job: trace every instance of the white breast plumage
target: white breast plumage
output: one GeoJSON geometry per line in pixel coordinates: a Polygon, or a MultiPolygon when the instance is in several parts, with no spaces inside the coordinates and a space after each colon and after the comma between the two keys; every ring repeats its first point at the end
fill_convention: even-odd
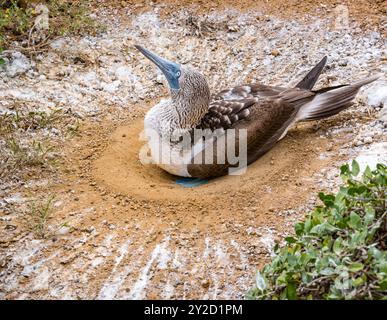
{"type": "Polygon", "coordinates": [[[150,151],[153,163],[170,173],[179,176],[190,177],[190,176],[187,170],[187,164],[191,156],[190,151],[183,152],[182,148],[180,148],[178,144],[171,144],[167,138],[170,132],[165,132],[162,130],[171,128],[171,122],[173,118],[168,116],[169,105],[172,101],[163,99],[159,103],[149,110],[145,117],[144,122],[145,135],[146,135],[148,147],[150,151]]]}

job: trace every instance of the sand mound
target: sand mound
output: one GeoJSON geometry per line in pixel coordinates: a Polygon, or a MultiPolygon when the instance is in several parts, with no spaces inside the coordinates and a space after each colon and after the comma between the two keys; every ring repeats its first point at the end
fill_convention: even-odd
{"type": "Polygon", "coordinates": [[[317,156],[318,151],[323,149],[326,144],[326,140],[311,134],[312,129],[306,125],[293,132],[291,136],[278,143],[276,147],[249,167],[245,175],[237,176],[227,176],[211,180],[208,184],[188,189],[176,183],[177,177],[169,174],[154,165],[144,165],[140,162],[138,154],[144,142],[138,139],[143,128],[143,122],[141,118],[126,126],[119,127],[112,135],[110,143],[99,159],[93,165],[93,175],[98,183],[104,185],[107,190],[141,199],[167,201],[181,201],[192,200],[196,198],[203,202],[210,202],[216,199],[235,202],[226,191],[234,190],[244,194],[256,195],[263,186],[277,189],[282,193],[289,192],[289,184],[283,181],[296,181],[302,178],[303,172],[307,166],[312,169],[318,167],[324,162],[317,156]]]}

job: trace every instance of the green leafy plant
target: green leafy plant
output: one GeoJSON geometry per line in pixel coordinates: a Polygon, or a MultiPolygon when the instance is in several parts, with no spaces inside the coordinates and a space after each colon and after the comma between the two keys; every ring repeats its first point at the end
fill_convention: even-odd
{"type": "Polygon", "coordinates": [[[1,6],[0,15],[0,31],[12,31],[16,35],[20,35],[26,33],[31,27],[33,23],[32,19],[33,15],[33,8],[23,8],[19,6],[19,1],[15,0],[11,0],[7,1],[3,0],[0,0],[0,8],[1,6]]]}
{"type": "Polygon", "coordinates": [[[43,166],[48,163],[48,155],[55,149],[50,145],[46,145],[39,141],[34,140],[30,141],[25,145],[22,145],[16,138],[11,138],[6,141],[6,148],[10,151],[12,155],[12,159],[14,163],[14,167],[31,166],[43,166]]]}
{"type": "Polygon", "coordinates": [[[73,230],[73,228],[68,221],[64,221],[58,224],[53,224],[49,225],[49,221],[52,217],[53,211],[53,203],[55,199],[55,195],[50,195],[47,199],[43,200],[31,200],[29,207],[29,214],[31,219],[28,220],[30,224],[30,229],[33,233],[36,238],[42,239],[51,237],[55,235],[59,231],[63,228],[69,228],[73,230]]]}
{"type": "Polygon", "coordinates": [[[50,23],[53,27],[51,31],[54,35],[60,35],[77,34],[87,32],[92,32],[97,29],[97,25],[95,21],[88,15],[89,9],[89,2],[85,0],[70,1],[62,0],[48,0],[48,7],[50,10],[50,23]]]}
{"type": "MultiPolygon", "coordinates": [[[[0,58],[0,66],[4,64],[5,64],[5,60],[1,57],[0,58]]],[[[0,56],[3,52],[3,48],[0,47],[0,56]]],[[[1,35],[0,37],[0,44],[1,42],[1,35]]]]}
{"type": "Polygon", "coordinates": [[[37,238],[45,238],[47,235],[47,223],[52,211],[52,205],[54,198],[54,196],[50,196],[46,202],[38,203],[33,202],[30,207],[30,212],[32,219],[32,230],[37,238]]]}
{"type": "Polygon", "coordinates": [[[0,170],[0,179],[14,179],[17,177],[25,179],[30,179],[42,174],[43,171],[53,173],[57,169],[60,164],[61,155],[59,146],[66,140],[70,139],[79,134],[80,121],[76,119],[62,109],[56,109],[48,111],[29,111],[15,103],[14,112],[6,112],[0,115],[0,147],[2,151],[0,154],[0,162],[2,165],[2,170],[0,170]]]}
{"type": "Polygon", "coordinates": [[[50,129],[56,126],[62,125],[67,127],[68,121],[62,109],[55,109],[49,112],[41,111],[17,111],[13,113],[6,112],[0,116],[0,135],[5,134],[13,133],[15,131],[32,131],[42,129],[50,129]]]}
{"type": "Polygon", "coordinates": [[[378,164],[376,170],[372,171],[367,167],[360,179],[356,179],[360,170],[357,162],[353,161],[351,167],[347,164],[341,167],[341,176],[345,184],[336,195],[319,193],[323,206],[316,207],[314,211],[307,215],[305,220],[295,225],[295,235],[285,238],[286,244],[281,248],[276,244],[275,251],[275,257],[256,275],[256,284],[248,293],[246,297],[256,299],[385,299],[387,295],[387,262],[386,241],[387,237],[386,184],[386,165],[378,164]]]}
{"type": "MultiPolygon", "coordinates": [[[[49,14],[49,27],[44,37],[39,37],[39,43],[34,43],[34,52],[38,51],[48,44],[50,39],[60,36],[71,34],[79,34],[92,33],[99,29],[99,25],[89,16],[90,8],[90,3],[86,0],[47,0],[41,2],[47,7],[49,14]]],[[[19,47],[18,50],[29,52],[31,43],[30,40],[31,34],[34,30],[35,26],[35,21],[40,12],[35,12],[35,5],[41,1],[0,0],[0,48],[8,48],[14,40],[22,41],[28,39],[28,48],[19,47]]],[[[0,59],[0,64],[4,63],[4,60],[0,59]]]]}

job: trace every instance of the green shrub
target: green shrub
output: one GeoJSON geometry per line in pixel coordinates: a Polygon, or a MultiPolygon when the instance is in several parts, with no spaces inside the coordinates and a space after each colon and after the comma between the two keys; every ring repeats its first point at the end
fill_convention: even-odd
{"type": "MultiPolygon", "coordinates": [[[[71,34],[78,34],[91,33],[97,30],[97,23],[89,16],[90,4],[87,0],[47,0],[41,2],[46,5],[49,10],[49,30],[47,30],[47,38],[41,38],[44,44],[49,43],[45,40],[60,36],[71,34]]],[[[0,0],[0,48],[8,48],[11,42],[15,40],[21,41],[29,38],[34,27],[35,20],[37,16],[37,12],[35,12],[34,6],[38,1],[2,0],[0,0]]]]}
{"type": "MultiPolygon", "coordinates": [[[[5,60],[4,59],[0,57],[0,66],[4,64],[5,62],[5,60]]],[[[0,46],[0,56],[2,54],[3,50],[0,46]]],[[[1,40],[0,38],[0,42],[1,44],[1,40]]]]}
{"type": "Polygon", "coordinates": [[[341,175],[345,184],[336,195],[320,193],[319,198],[323,201],[323,206],[316,207],[312,213],[308,214],[305,220],[295,225],[295,235],[285,239],[286,243],[282,248],[275,246],[275,255],[270,263],[265,266],[256,276],[256,285],[248,293],[246,297],[256,299],[387,299],[387,254],[386,250],[387,228],[386,205],[386,165],[378,164],[376,170],[372,171],[367,167],[361,179],[354,179],[359,173],[359,164],[353,160],[352,167],[345,165],[341,167],[341,175]]]}

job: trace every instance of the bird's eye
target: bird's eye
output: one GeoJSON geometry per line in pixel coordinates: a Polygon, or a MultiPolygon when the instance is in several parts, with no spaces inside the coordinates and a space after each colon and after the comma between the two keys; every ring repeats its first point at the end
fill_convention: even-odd
{"type": "Polygon", "coordinates": [[[181,72],[179,71],[177,71],[176,76],[176,77],[180,77],[181,76],[181,72]]]}

